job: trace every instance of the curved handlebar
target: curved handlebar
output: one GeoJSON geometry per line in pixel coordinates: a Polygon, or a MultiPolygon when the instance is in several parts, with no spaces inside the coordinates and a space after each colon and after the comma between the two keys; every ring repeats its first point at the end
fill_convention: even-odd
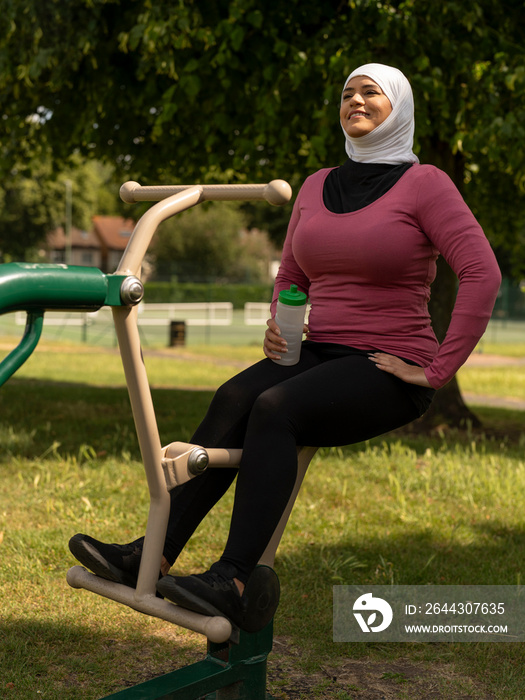
{"type": "Polygon", "coordinates": [[[134,203],[142,201],[159,201],[190,188],[195,187],[201,190],[200,201],[237,200],[265,200],[269,203],[277,206],[286,204],[291,198],[292,192],[290,185],[285,180],[274,180],[266,184],[192,185],[162,186],[141,186],[138,182],[130,181],[123,184],[120,190],[120,198],[127,203],[134,203]]]}

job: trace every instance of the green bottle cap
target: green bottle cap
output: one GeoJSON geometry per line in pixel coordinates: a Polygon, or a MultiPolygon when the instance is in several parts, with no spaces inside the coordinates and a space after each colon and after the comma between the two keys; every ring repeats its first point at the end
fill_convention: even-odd
{"type": "Polygon", "coordinates": [[[279,301],[285,305],[296,306],[300,306],[306,304],[307,299],[307,295],[303,292],[299,291],[297,285],[292,284],[289,290],[282,290],[279,294],[279,301]]]}

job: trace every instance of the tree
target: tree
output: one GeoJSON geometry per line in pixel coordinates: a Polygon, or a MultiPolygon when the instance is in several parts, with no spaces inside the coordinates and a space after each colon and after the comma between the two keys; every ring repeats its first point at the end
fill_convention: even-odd
{"type": "Polygon", "coordinates": [[[66,219],[66,202],[70,193],[72,223],[78,228],[90,230],[92,214],[118,214],[122,208],[117,197],[118,187],[114,180],[113,168],[95,161],[83,162],[77,157],[72,157],[61,171],[55,172],[51,160],[41,161],[24,168],[13,167],[0,188],[0,258],[20,260],[36,257],[36,250],[50,230],[60,225],[64,226],[66,219]]]}
{"type": "Polygon", "coordinates": [[[370,0],[318,3],[313,0],[270,3],[263,14],[256,0],[173,0],[163,3],[104,0],[29,2],[3,1],[2,64],[0,68],[4,130],[12,137],[9,146],[14,153],[26,150],[27,137],[34,133],[53,145],[55,156],[63,159],[74,148],[119,162],[147,175],[169,172],[172,177],[228,173],[237,177],[262,175],[282,169],[283,177],[299,177],[331,159],[341,159],[341,139],[336,117],[342,77],[359,62],[373,59],[394,62],[408,73],[416,91],[419,140],[465,152],[485,150],[493,162],[505,155],[518,175],[523,175],[523,156],[507,147],[524,133],[520,120],[525,76],[522,58],[519,5],[486,0],[470,3],[467,10],[460,1],[438,5],[430,0],[379,3],[370,0]]]}
{"type": "Polygon", "coordinates": [[[214,280],[221,279],[236,282],[250,282],[267,281],[272,254],[272,248],[265,236],[257,231],[246,231],[246,218],[240,207],[228,202],[218,202],[209,205],[203,204],[196,208],[183,213],[162,223],[153,242],[153,254],[156,277],[176,278],[181,281],[214,280]]]}
{"type": "MultiPolygon", "coordinates": [[[[498,209],[498,196],[516,188],[525,178],[523,150],[513,147],[524,136],[525,76],[520,30],[521,9],[519,4],[482,0],[472,3],[448,2],[444,5],[428,0],[378,3],[374,0],[319,3],[309,0],[270,3],[263,14],[256,0],[173,0],[158,4],[148,0],[125,3],[115,0],[53,0],[49,2],[2,0],[0,62],[0,88],[3,94],[1,167],[8,171],[12,162],[22,162],[51,148],[55,162],[64,162],[74,150],[114,163],[122,177],[167,182],[263,179],[280,176],[297,186],[312,169],[344,159],[337,109],[342,79],[357,63],[374,60],[395,63],[408,74],[414,86],[417,115],[417,147],[422,159],[445,167],[460,187],[469,178],[465,194],[473,207],[485,199],[488,181],[498,209]]],[[[504,235],[516,239],[516,223],[504,235]]],[[[517,246],[505,246],[515,256],[517,246]]]]}
{"type": "MultiPolygon", "coordinates": [[[[442,167],[450,174],[486,227],[509,271],[523,268],[523,214],[508,215],[509,192],[521,197],[525,180],[525,152],[516,146],[525,136],[525,69],[522,46],[522,3],[489,0],[437,3],[433,0],[337,0],[320,3],[316,0],[290,0],[265,4],[264,15],[257,0],[174,0],[158,3],[148,0],[84,0],[80,2],[3,0],[0,87],[2,94],[3,164],[33,148],[52,147],[54,159],[66,158],[73,149],[109,160],[145,183],[156,182],[264,180],[283,176],[296,188],[305,175],[318,167],[344,160],[343,139],[338,124],[338,103],[343,78],[357,65],[371,60],[395,64],[409,76],[414,87],[417,117],[416,148],[422,160],[442,167]],[[497,230],[499,213],[506,226],[497,230]]],[[[445,273],[443,288],[435,288],[433,298],[442,308],[433,310],[437,334],[442,336],[455,291],[454,280],[445,273]]],[[[461,397],[453,386],[451,396],[461,397]]]]}

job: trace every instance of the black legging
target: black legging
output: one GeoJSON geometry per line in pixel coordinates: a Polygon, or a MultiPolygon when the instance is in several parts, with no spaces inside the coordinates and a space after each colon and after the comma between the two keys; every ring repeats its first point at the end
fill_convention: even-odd
{"type": "MultiPolygon", "coordinates": [[[[296,366],[285,367],[265,359],[237,375],[218,389],[203,420],[190,442],[207,447],[244,448],[239,468],[229,535],[221,560],[236,566],[239,580],[245,582],[266,548],[289,500],[297,476],[297,446],[339,446],[360,442],[407,424],[421,415],[430,403],[434,391],[408,384],[377,368],[368,358],[366,352],[338,345],[307,342],[303,344],[300,362],[296,366]]],[[[171,508],[164,553],[169,563],[173,563],[203,518],[224,494],[237,474],[237,470],[230,468],[212,468],[171,492],[171,508]]]]}

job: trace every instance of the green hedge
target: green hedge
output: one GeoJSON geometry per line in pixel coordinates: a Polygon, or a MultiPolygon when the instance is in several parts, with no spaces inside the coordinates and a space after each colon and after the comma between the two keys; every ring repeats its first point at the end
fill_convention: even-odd
{"type": "Polygon", "coordinates": [[[146,282],[145,287],[145,294],[144,299],[145,303],[178,303],[201,302],[232,302],[235,309],[243,309],[245,302],[270,302],[272,295],[272,285],[224,284],[217,284],[162,282],[146,282]]]}

